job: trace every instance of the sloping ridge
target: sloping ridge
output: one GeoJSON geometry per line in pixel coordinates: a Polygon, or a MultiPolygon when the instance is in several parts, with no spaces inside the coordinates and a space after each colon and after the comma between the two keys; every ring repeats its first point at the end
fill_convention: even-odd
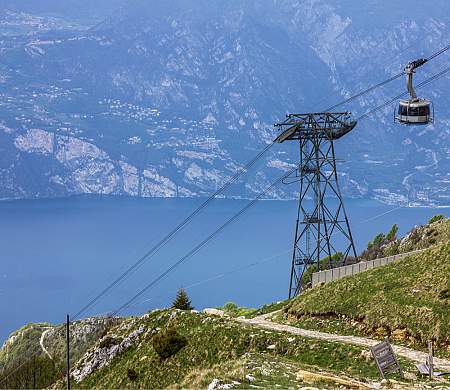
{"type": "Polygon", "coordinates": [[[382,329],[387,335],[402,332],[405,341],[425,346],[429,339],[435,339],[438,347],[450,353],[450,241],[436,246],[397,262],[350,277],[344,278],[306,291],[290,303],[286,309],[286,317],[294,321],[302,318],[321,319],[332,318],[357,323],[359,327],[368,330],[382,329]]]}

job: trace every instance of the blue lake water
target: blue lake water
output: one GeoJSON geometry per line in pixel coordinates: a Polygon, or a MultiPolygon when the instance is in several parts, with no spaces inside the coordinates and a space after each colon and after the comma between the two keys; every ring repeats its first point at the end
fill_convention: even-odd
{"type": "MultiPolygon", "coordinates": [[[[41,321],[59,323],[63,321],[66,313],[75,313],[104,287],[148,250],[201,203],[200,199],[140,199],[105,197],[75,197],[63,199],[0,202],[0,341],[4,340],[13,331],[27,323],[41,321]]],[[[296,205],[294,201],[262,201],[222,233],[213,241],[138,300],[136,304],[123,314],[141,313],[153,308],[168,306],[179,287],[186,287],[196,308],[219,306],[230,300],[244,306],[256,306],[287,298],[296,205]]],[[[117,287],[84,316],[109,312],[119,307],[138,291],[248,202],[243,200],[216,200],[186,229],[128,279],[117,287]]],[[[362,250],[375,234],[387,231],[394,222],[400,226],[400,235],[411,229],[414,225],[426,223],[431,216],[439,213],[450,215],[450,209],[400,208],[366,200],[347,200],[346,205],[358,251],[362,250]]]]}

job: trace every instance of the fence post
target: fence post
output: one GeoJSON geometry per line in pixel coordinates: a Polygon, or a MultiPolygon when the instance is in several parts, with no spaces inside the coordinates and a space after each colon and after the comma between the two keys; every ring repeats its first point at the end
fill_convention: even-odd
{"type": "Polygon", "coordinates": [[[67,353],[67,389],[70,390],[70,348],[69,341],[70,321],[69,314],[67,314],[66,321],[66,343],[67,349],[66,347],[67,353]]]}

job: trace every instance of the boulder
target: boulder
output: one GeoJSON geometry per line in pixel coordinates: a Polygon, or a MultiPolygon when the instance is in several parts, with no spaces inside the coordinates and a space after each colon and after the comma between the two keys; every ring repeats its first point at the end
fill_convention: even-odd
{"type": "Polygon", "coordinates": [[[205,308],[203,311],[203,313],[210,315],[214,315],[218,316],[223,317],[225,316],[225,312],[222,310],[217,309],[213,308],[205,308]]]}

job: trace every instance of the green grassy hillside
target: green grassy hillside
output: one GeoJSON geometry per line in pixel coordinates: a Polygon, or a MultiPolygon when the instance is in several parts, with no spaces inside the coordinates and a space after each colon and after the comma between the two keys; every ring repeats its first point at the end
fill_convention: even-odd
{"type": "MultiPolygon", "coordinates": [[[[386,266],[371,270],[352,277],[348,277],[307,291],[289,303],[285,309],[284,318],[296,323],[300,326],[331,331],[338,333],[362,333],[380,337],[389,336],[395,340],[424,347],[430,338],[435,338],[440,352],[446,355],[450,353],[450,242],[439,244],[423,252],[386,266]]],[[[444,223],[435,225],[441,229],[444,223]]],[[[430,236],[425,233],[425,238],[430,236]]],[[[420,245],[418,240],[416,247],[420,245]]]]}
{"type": "MultiPolygon", "coordinates": [[[[320,373],[334,374],[349,381],[364,381],[377,380],[378,373],[372,360],[363,348],[349,345],[303,338],[298,336],[264,330],[237,322],[233,319],[186,311],[164,310],[150,313],[142,317],[128,318],[119,326],[110,330],[77,364],[72,372],[77,388],[206,388],[212,383],[232,386],[223,388],[247,388],[256,386],[265,388],[296,387],[313,383],[321,388],[335,388],[320,373]],[[154,339],[166,333],[167,329],[175,330],[186,342],[170,357],[160,357],[155,346],[154,339]],[[127,347],[115,356],[113,351],[125,343],[127,347]],[[304,372],[318,372],[317,377],[308,379],[304,372]]],[[[411,364],[403,360],[406,369],[411,368],[411,364]]],[[[65,387],[61,381],[58,386],[65,387]]]]}

